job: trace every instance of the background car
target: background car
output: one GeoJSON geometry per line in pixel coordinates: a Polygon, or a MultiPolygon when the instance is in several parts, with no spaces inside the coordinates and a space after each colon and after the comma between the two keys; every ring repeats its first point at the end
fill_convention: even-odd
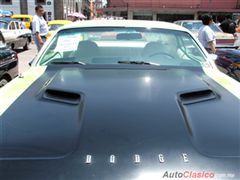
{"type": "Polygon", "coordinates": [[[0,87],[1,87],[5,85],[14,78],[18,75],[18,57],[16,52],[8,48],[6,44],[3,36],[0,30],[0,87]]]}
{"type": "Polygon", "coordinates": [[[30,29],[31,24],[33,17],[32,15],[20,14],[15,14],[11,16],[11,18],[20,20],[20,21],[24,22],[27,29],[30,29]]]}
{"type": "Polygon", "coordinates": [[[73,23],[71,22],[73,21],[65,20],[53,20],[48,22],[49,32],[47,36],[48,39],[52,34],[52,33],[58,29],[59,28],[67,24],[73,23]]]}
{"type": "Polygon", "coordinates": [[[240,82],[240,50],[234,49],[217,49],[216,55],[217,53],[218,57],[216,63],[217,65],[220,70],[228,75],[233,78],[240,82]]]}
{"type": "Polygon", "coordinates": [[[21,27],[21,21],[10,18],[0,18],[0,30],[1,30],[7,44],[7,45],[13,49],[19,48],[23,48],[25,50],[29,49],[29,44],[31,41],[31,30],[24,28],[21,27]]]}
{"type": "MultiPolygon", "coordinates": [[[[213,22],[210,26],[213,31],[215,32],[216,36],[216,42],[217,46],[234,46],[234,44],[236,40],[233,34],[225,33],[214,23],[213,22]]],[[[180,21],[175,21],[174,23],[184,27],[191,31],[196,37],[198,36],[198,32],[202,25],[203,25],[201,20],[178,20],[180,21]]]]}
{"type": "Polygon", "coordinates": [[[234,35],[236,39],[235,44],[234,42],[234,46],[240,48],[240,33],[238,32],[237,31],[234,35]]]}

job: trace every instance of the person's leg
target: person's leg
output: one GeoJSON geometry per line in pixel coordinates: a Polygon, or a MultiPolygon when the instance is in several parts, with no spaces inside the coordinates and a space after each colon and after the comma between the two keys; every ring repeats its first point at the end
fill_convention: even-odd
{"type": "Polygon", "coordinates": [[[42,37],[43,42],[45,43],[47,39],[45,38],[47,37],[42,37]]]}
{"type": "Polygon", "coordinates": [[[37,50],[40,51],[41,47],[39,42],[36,36],[34,34],[33,38],[35,43],[37,47],[37,50]]]}

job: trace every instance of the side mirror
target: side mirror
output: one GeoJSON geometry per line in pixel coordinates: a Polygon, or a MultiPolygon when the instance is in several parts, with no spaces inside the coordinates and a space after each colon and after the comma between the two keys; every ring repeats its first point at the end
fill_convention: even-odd
{"type": "Polygon", "coordinates": [[[208,56],[210,60],[216,61],[218,57],[218,55],[214,54],[209,54],[208,56]]]}

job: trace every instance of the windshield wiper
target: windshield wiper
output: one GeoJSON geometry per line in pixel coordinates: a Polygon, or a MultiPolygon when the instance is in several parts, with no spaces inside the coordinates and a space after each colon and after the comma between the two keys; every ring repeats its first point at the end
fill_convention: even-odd
{"type": "Polygon", "coordinates": [[[140,61],[118,61],[119,64],[129,64],[144,65],[149,65],[160,66],[160,64],[150,62],[140,61]]]}
{"type": "Polygon", "coordinates": [[[49,63],[54,64],[76,64],[85,65],[87,64],[80,61],[54,61],[49,63]]]}

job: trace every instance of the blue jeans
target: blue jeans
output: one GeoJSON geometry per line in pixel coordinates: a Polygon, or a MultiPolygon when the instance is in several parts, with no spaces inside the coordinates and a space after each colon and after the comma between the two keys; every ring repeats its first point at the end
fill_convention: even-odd
{"type": "MultiPolygon", "coordinates": [[[[37,35],[33,35],[33,38],[35,43],[37,47],[37,50],[40,51],[41,47],[41,46],[36,36],[37,35]]],[[[46,37],[43,37],[41,36],[42,41],[45,42],[46,42],[46,37]]]]}

